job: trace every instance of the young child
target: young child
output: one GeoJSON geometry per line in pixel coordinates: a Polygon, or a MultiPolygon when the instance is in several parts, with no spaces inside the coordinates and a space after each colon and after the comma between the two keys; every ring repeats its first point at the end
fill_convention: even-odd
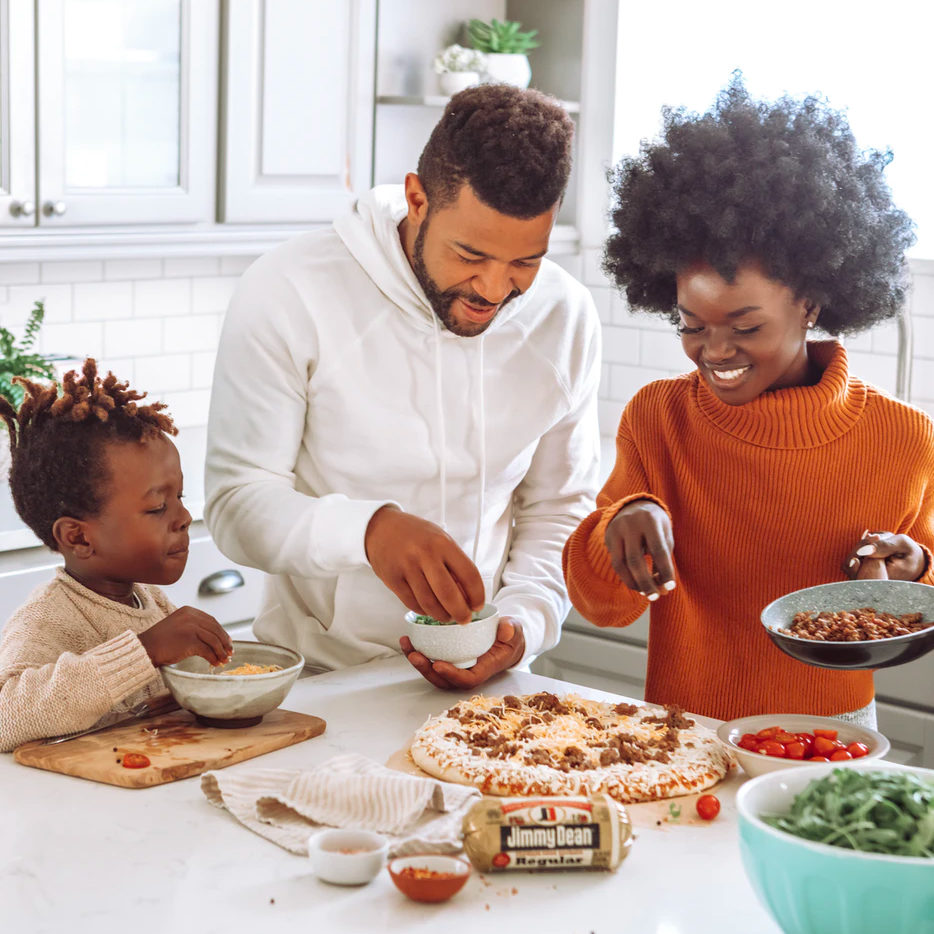
{"type": "Polygon", "coordinates": [[[651,603],[646,699],[725,719],[751,714],[800,712],[839,716],[872,725],[875,720],[872,672],[828,670],[794,661],[770,643],[759,614],[771,600],[798,588],[877,573],[861,566],[884,559],[889,578],[933,583],[930,548],[934,545],[934,426],[928,416],[849,374],[845,349],[836,341],[805,341],[815,325],[832,335],[858,332],[898,313],[903,301],[904,250],[913,240],[911,220],[893,207],[883,176],[887,155],[859,152],[844,118],[816,99],[753,102],[737,77],[705,116],[666,110],[664,139],[621,163],[615,175],[615,231],[607,243],[605,265],[632,306],[665,316],[676,326],[694,373],[645,385],[625,408],[618,428],[615,465],[591,513],[566,543],[563,568],[572,602],[586,618],[600,626],[626,626],[651,603]]]}
{"type": "Polygon", "coordinates": [[[28,740],[90,728],[110,713],[119,713],[166,692],[158,667],[197,654],[213,665],[227,661],[233,648],[229,636],[211,616],[191,607],[174,608],[157,585],[172,584],[181,577],[187,561],[189,513],[182,503],[182,475],[177,450],[168,435],[178,433],[161,402],[140,406],[141,395],[110,374],[101,380],[94,359],[86,360],[81,377],[74,370],[65,375],[61,397],[55,385],[45,387],[20,379],[27,392],[18,413],[0,396],[0,414],[8,427],[12,456],[10,481],[14,503],[21,518],[47,546],[63,555],[64,563],[50,584],[36,590],[0,632],[0,751],[9,751],[28,740]]]}

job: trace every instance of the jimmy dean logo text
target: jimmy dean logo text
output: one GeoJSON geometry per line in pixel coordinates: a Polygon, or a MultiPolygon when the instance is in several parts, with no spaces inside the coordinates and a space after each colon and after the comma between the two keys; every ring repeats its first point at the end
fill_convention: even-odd
{"type": "Polygon", "coordinates": [[[600,848],[600,824],[591,824],[559,824],[548,826],[528,826],[514,825],[500,828],[502,850],[530,850],[580,848],[596,849],[600,848]]]}

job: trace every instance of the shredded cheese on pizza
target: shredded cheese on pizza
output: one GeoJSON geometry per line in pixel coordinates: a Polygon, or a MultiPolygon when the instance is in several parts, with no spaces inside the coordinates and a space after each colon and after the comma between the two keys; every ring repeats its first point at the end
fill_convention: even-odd
{"type": "Polygon", "coordinates": [[[731,756],[711,731],[684,717],[680,709],[601,702],[569,694],[562,698],[543,691],[533,696],[496,698],[479,695],[455,705],[442,716],[430,718],[416,734],[411,750],[412,759],[424,770],[438,777],[473,785],[490,794],[569,794],[605,791],[624,803],[667,797],[707,788],[723,777],[732,765],[731,756]]]}

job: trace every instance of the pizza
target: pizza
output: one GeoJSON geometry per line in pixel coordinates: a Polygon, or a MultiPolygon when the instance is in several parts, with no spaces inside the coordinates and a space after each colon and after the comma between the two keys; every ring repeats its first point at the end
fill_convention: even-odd
{"type": "Polygon", "coordinates": [[[712,731],[687,718],[679,708],[596,701],[570,694],[560,697],[545,691],[533,695],[496,697],[479,695],[458,703],[439,716],[431,717],[416,733],[409,751],[414,762],[424,771],[443,780],[473,786],[490,795],[574,795],[606,792],[622,804],[661,799],[701,791],[720,781],[733,765],[732,756],[712,731]]]}

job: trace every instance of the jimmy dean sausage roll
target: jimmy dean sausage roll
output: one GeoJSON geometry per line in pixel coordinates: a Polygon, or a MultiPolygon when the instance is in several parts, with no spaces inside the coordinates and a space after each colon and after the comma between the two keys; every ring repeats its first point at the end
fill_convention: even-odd
{"type": "Polygon", "coordinates": [[[505,797],[485,797],[470,808],[463,821],[464,849],[474,866],[481,871],[513,869],[559,869],[570,868],[615,870],[628,854],[632,841],[632,828],[625,809],[604,792],[589,796],[505,797]]]}

